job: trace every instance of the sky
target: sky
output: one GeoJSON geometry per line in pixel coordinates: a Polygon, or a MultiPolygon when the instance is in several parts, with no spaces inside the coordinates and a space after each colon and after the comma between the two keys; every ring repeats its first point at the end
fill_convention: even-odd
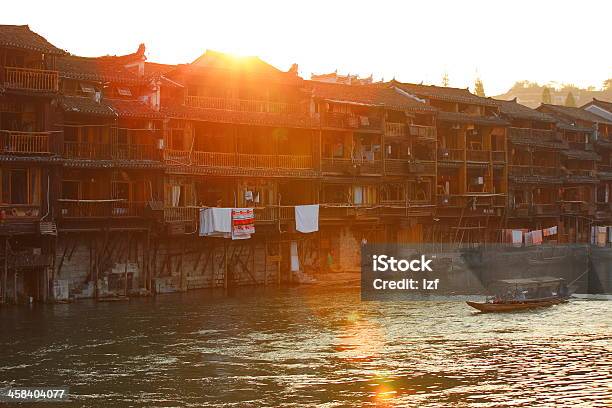
{"type": "Polygon", "coordinates": [[[298,63],[300,75],[308,79],[311,73],[326,73],[335,71],[388,80],[393,78],[405,82],[440,84],[444,72],[448,74],[451,86],[472,88],[476,77],[482,78],[487,95],[496,95],[504,92],[518,80],[569,83],[582,87],[592,85],[599,89],[606,78],[612,77],[612,40],[609,29],[612,1],[481,0],[344,1],[320,0],[268,1],[264,0],[226,1],[153,1],[105,0],[98,2],[56,0],[52,1],[21,0],[3,4],[0,24],[26,24],[60,48],[81,56],[117,55],[134,52],[142,41],[146,44],[148,61],[176,64],[191,62],[208,49],[243,55],[256,55],[285,71],[294,63],[298,63]]]}

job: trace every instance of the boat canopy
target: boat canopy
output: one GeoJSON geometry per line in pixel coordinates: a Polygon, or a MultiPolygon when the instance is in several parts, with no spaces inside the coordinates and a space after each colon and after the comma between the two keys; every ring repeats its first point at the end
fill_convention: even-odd
{"type": "Polygon", "coordinates": [[[564,281],[564,278],[549,277],[536,277],[532,278],[521,278],[501,280],[497,282],[508,285],[524,285],[522,286],[533,285],[557,284],[564,281]]]}

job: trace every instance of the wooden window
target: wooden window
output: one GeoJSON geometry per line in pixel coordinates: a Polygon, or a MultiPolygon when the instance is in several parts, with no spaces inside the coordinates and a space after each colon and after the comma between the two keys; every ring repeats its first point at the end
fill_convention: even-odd
{"type": "Polygon", "coordinates": [[[41,195],[41,190],[40,169],[28,168],[23,169],[8,169],[2,170],[2,202],[11,204],[40,205],[41,195]]]}

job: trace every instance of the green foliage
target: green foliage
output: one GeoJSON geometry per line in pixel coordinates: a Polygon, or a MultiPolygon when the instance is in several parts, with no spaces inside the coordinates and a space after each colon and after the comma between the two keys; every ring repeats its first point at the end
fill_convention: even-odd
{"type": "Polygon", "coordinates": [[[477,78],[475,82],[475,92],[474,92],[477,96],[484,97],[485,97],[485,92],[483,83],[481,79],[479,78],[477,78]]]}
{"type": "Polygon", "coordinates": [[[576,107],[576,102],[574,97],[571,91],[570,91],[567,96],[564,105],[568,107],[576,107]]]}
{"type": "Polygon", "coordinates": [[[542,93],[542,103],[549,104],[553,103],[552,102],[552,98],[551,95],[550,90],[548,87],[544,87],[542,93]]]}
{"type": "Polygon", "coordinates": [[[449,80],[448,73],[446,72],[444,72],[442,79],[442,86],[447,87],[449,86],[449,80]]]}

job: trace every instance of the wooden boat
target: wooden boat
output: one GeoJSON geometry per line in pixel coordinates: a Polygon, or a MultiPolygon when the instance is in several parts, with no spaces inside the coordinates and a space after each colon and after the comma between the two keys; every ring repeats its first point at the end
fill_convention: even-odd
{"type": "MultiPolygon", "coordinates": [[[[569,296],[569,291],[562,278],[551,277],[541,277],[537,278],[526,278],[502,280],[497,283],[507,292],[512,287],[516,296],[513,298],[498,296],[488,299],[484,302],[476,302],[466,301],[468,305],[482,312],[506,312],[552,306],[553,305],[568,302],[569,296]],[[544,293],[545,297],[532,297],[534,294],[542,296],[544,293]],[[520,299],[517,298],[519,294],[522,295],[520,299]],[[525,294],[531,294],[531,296],[525,296],[525,294]],[[552,293],[554,289],[557,293],[552,293]]],[[[503,293],[502,291],[496,293],[503,293]]]]}
{"type": "Polygon", "coordinates": [[[557,304],[568,302],[568,298],[554,297],[549,298],[537,299],[531,299],[523,301],[510,301],[497,303],[489,302],[475,302],[467,301],[466,303],[470,306],[482,312],[506,312],[551,306],[557,304]]]}

